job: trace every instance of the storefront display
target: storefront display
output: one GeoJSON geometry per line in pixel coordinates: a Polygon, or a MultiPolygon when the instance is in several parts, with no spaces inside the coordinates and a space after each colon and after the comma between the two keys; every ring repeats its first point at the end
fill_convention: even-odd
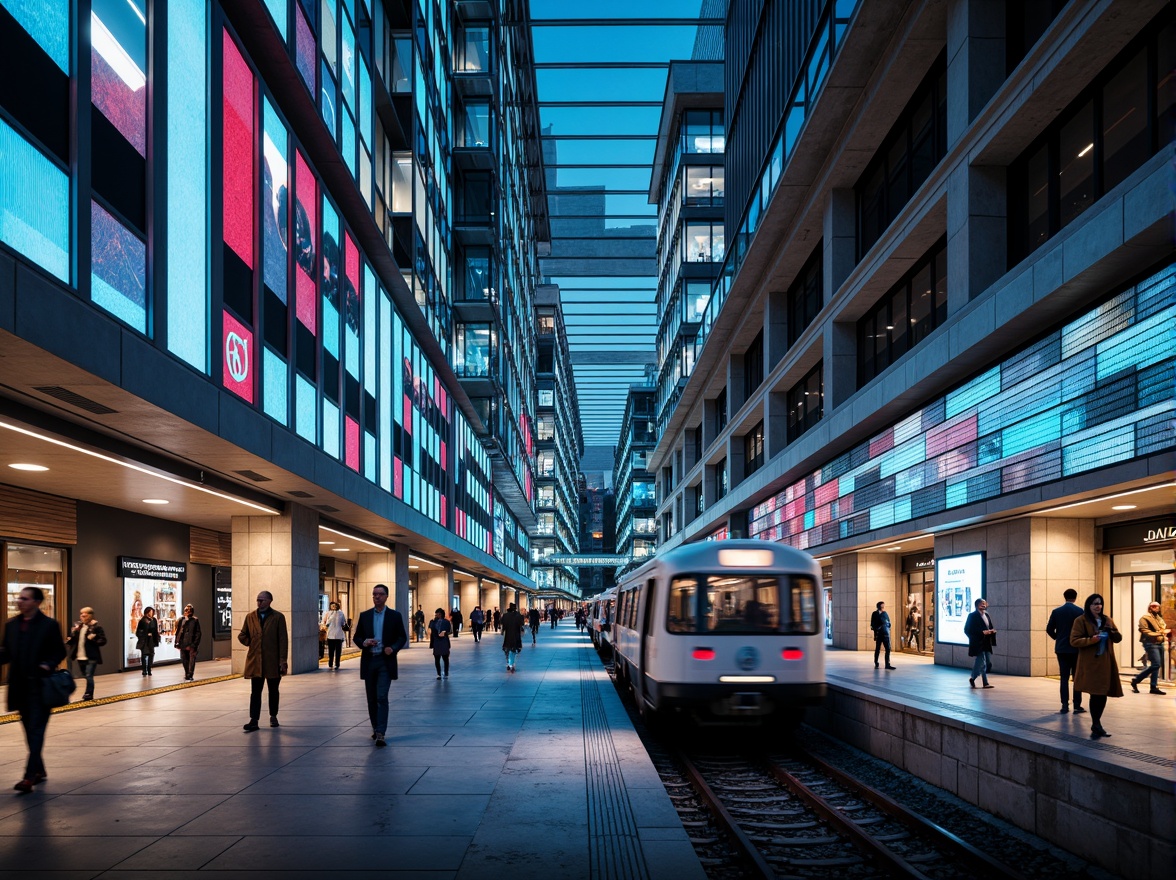
{"type": "Polygon", "coordinates": [[[137,646],[136,629],[146,607],[154,607],[159,629],[160,643],[155,652],[155,664],[179,659],[180,655],[175,643],[176,626],[183,606],[182,590],[187,571],[185,563],[119,557],[119,573],[124,582],[124,669],[138,668],[143,661],[137,646]]]}
{"type": "Polygon", "coordinates": [[[935,559],[936,606],[938,610],[938,629],[936,635],[936,642],[958,645],[968,645],[968,639],[964,632],[965,621],[973,609],[975,600],[985,597],[985,553],[974,553],[951,557],[935,559]]]}

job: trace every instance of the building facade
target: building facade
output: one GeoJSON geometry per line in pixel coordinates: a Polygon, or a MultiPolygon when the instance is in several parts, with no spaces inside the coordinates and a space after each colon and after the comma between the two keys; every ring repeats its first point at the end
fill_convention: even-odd
{"type": "Polygon", "coordinates": [[[968,665],[962,622],[978,598],[986,598],[1000,636],[996,670],[1026,676],[1057,672],[1044,621],[1066,588],[1106,594],[1109,613],[1129,627],[1153,598],[1176,620],[1176,574],[1173,570],[1174,258],[1171,205],[1174,30],[1171,9],[1161,2],[995,3],[965,0],[928,4],[871,0],[808,0],[802,3],[731,4],[726,29],[727,256],[700,326],[695,365],[649,461],[658,474],[664,545],[727,535],[783,541],[812,552],[824,566],[829,641],[838,647],[870,647],[869,611],[886,600],[905,650],[931,653],[939,664],[968,665]]]}
{"type": "Polygon", "coordinates": [[[570,355],[558,288],[542,284],[536,291],[536,321],[537,357],[535,366],[537,387],[536,430],[538,466],[537,487],[537,509],[538,525],[532,545],[532,575],[542,598],[563,604],[580,596],[578,574],[575,568],[546,561],[552,554],[575,554],[579,548],[578,464],[583,451],[583,441],[570,355]]]}
{"type": "Polygon", "coordinates": [[[373,582],[392,585],[395,607],[502,605],[532,591],[530,533],[534,528],[534,295],[536,242],[546,235],[524,4],[358,0],[241,2],[91,0],[89,26],[78,25],[75,3],[1,0],[0,27],[5,44],[0,132],[5,169],[0,194],[0,351],[6,364],[0,435],[0,539],[11,586],[34,582],[51,587],[51,611],[64,623],[86,604],[128,648],[102,672],[135,665],[132,627],[144,604],[182,608],[181,594],[226,638],[263,588],[291,615],[295,671],[314,667],[319,613],[332,598],[357,615],[373,582]]]}
{"type": "Polygon", "coordinates": [[[631,386],[627,397],[615,459],[613,482],[616,500],[616,552],[639,560],[654,555],[657,545],[657,497],[653,477],[647,468],[647,456],[657,439],[656,422],[657,388],[651,383],[631,386]]]}

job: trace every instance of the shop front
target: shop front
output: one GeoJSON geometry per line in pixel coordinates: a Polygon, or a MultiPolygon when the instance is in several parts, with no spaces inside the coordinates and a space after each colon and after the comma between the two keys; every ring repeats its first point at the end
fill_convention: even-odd
{"type": "MultiPolygon", "coordinates": [[[[1176,631],[1176,516],[1104,527],[1102,549],[1109,558],[1111,587],[1109,613],[1132,646],[1119,652],[1118,656],[1123,672],[1138,671],[1143,653],[1138,637],[1137,624],[1151,602],[1160,602],[1162,614],[1169,627],[1176,631]]],[[[1170,681],[1174,673],[1173,642],[1169,641],[1169,650],[1165,652],[1167,668],[1161,674],[1170,681]]]]}
{"type": "Polygon", "coordinates": [[[902,560],[902,605],[896,615],[896,627],[899,631],[898,647],[906,653],[934,654],[936,613],[935,590],[935,561],[933,552],[905,556],[902,560]]]}

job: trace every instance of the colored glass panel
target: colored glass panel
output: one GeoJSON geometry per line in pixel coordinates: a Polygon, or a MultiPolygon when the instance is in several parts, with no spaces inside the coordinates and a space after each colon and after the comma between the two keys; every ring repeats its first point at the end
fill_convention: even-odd
{"type": "Polygon", "coordinates": [[[203,0],[170,0],[167,33],[167,150],[157,158],[165,167],[167,195],[167,297],[168,347],[171,352],[202,372],[209,370],[209,275],[210,215],[208,186],[209,142],[207,3],[203,0]]]}
{"type": "Polygon", "coordinates": [[[359,256],[358,251],[350,235],[344,233],[345,257],[344,310],[346,337],[345,363],[347,372],[354,378],[359,379],[359,328],[361,317],[361,292],[359,284],[359,256]]]}
{"type": "Polygon", "coordinates": [[[56,64],[67,74],[71,73],[69,59],[70,17],[71,3],[67,0],[0,0],[0,3],[45,51],[56,64]]]}
{"type": "Polygon", "coordinates": [[[92,0],[91,17],[91,99],[94,105],[123,135],[142,157],[146,155],[146,21],[139,8],[126,0],[92,0]]]}
{"type": "Polygon", "coordinates": [[[340,419],[339,408],[325,397],[322,402],[323,428],[323,436],[322,445],[323,451],[335,458],[340,458],[340,419]]]}
{"type": "Polygon", "coordinates": [[[224,240],[251,270],[254,266],[253,228],[254,208],[254,168],[253,155],[254,133],[254,76],[227,30],[223,34],[224,76],[223,119],[223,214],[224,240]]]}
{"type": "Polygon", "coordinates": [[[339,358],[339,283],[341,250],[339,246],[339,219],[330,203],[324,200],[322,208],[323,219],[322,232],[322,260],[320,272],[320,280],[322,296],[322,336],[324,350],[339,358]]]}
{"type": "Polygon", "coordinates": [[[278,31],[282,37],[284,42],[287,37],[287,0],[265,0],[265,4],[268,9],[271,16],[278,31]]]}
{"type": "Polygon", "coordinates": [[[62,281],[70,283],[70,179],[58,167],[13,129],[0,119],[0,208],[0,239],[62,281]]]}
{"type": "Polygon", "coordinates": [[[345,417],[345,462],[348,467],[358,472],[360,467],[360,433],[358,423],[350,417],[345,417]]]}
{"type": "Polygon", "coordinates": [[[146,333],[146,245],[141,240],[96,202],[91,202],[91,300],[138,331],[146,333]]]}
{"type": "Polygon", "coordinates": [[[263,353],[263,404],[265,413],[285,426],[288,419],[288,368],[285,360],[267,346],[263,353]]]}
{"type": "Polygon", "coordinates": [[[287,303],[288,227],[289,185],[288,134],[272,105],[266,99],[263,114],[263,141],[262,242],[264,266],[264,282],[283,304],[287,303]]]}
{"type": "Polygon", "coordinates": [[[315,73],[316,67],[316,47],[314,35],[303,11],[299,4],[295,4],[296,42],[296,64],[301,78],[313,96],[316,91],[315,73]]]}
{"type": "Polygon", "coordinates": [[[295,378],[295,404],[296,408],[295,427],[298,434],[313,444],[317,442],[317,412],[316,407],[317,393],[314,385],[302,376],[296,373],[295,378]]]}
{"type": "Polygon", "coordinates": [[[294,220],[294,229],[296,272],[296,312],[298,320],[313,334],[317,333],[317,311],[314,279],[316,256],[316,246],[318,209],[317,182],[301,152],[296,152],[296,200],[297,208],[294,220]]]}

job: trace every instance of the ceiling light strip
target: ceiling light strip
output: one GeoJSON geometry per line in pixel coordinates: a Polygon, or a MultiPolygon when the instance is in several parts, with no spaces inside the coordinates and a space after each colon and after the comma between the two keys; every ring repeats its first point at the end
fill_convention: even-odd
{"type": "Polygon", "coordinates": [[[370,546],[383,551],[390,551],[390,547],[386,545],[376,543],[359,537],[355,535],[343,532],[320,524],[319,529],[343,538],[370,546]]]}

